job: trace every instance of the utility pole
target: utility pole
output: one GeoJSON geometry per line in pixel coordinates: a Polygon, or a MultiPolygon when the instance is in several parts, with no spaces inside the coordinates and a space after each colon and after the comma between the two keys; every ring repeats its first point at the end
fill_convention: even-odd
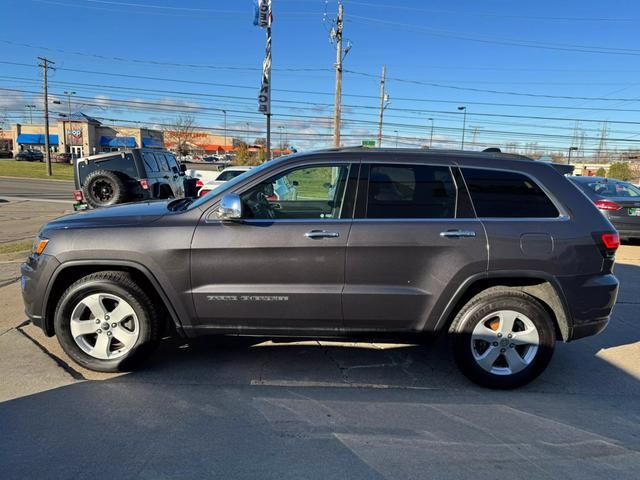
{"type": "Polygon", "coordinates": [[[465,131],[466,129],[466,116],[467,110],[466,106],[461,106],[457,108],[459,109],[458,110],[463,112],[464,115],[463,120],[462,138],[461,145],[461,150],[464,150],[465,131]]]}
{"type": "Polygon", "coordinates": [[[227,111],[225,110],[223,110],[224,118],[224,134],[225,148],[225,152],[226,154],[227,138],[227,111]]]}
{"type": "Polygon", "coordinates": [[[32,116],[32,112],[36,107],[36,105],[32,104],[28,104],[24,106],[29,110],[30,125],[31,124],[33,124],[32,116]]]}
{"type": "Polygon", "coordinates": [[[45,148],[46,150],[45,155],[47,170],[47,176],[52,176],[51,157],[50,153],[49,132],[48,96],[48,69],[54,67],[49,67],[50,63],[52,65],[56,63],[44,57],[37,57],[41,62],[40,66],[43,68],[43,75],[44,87],[43,91],[44,97],[45,131],[45,148]]]}
{"type": "Polygon", "coordinates": [[[385,80],[386,68],[383,64],[382,71],[380,87],[380,103],[378,137],[378,147],[381,147],[382,142],[383,120],[383,113],[388,103],[388,96],[385,90],[385,80]]]}
{"type": "Polygon", "coordinates": [[[340,137],[341,107],[342,75],[342,69],[343,51],[342,47],[343,31],[343,4],[339,2],[338,9],[338,14],[335,27],[331,33],[336,43],[336,62],[335,67],[336,73],[335,96],[334,127],[334,146],[339,147],[341,142],[340,137]]]}
{"type": "Polygon", "coordinates": [[[430,138],[429,146],[430,150],[432,148],[433,138],[434,123],[434,119],[432,118],[427,119],[431,121],[431,125],[430,138]]]}

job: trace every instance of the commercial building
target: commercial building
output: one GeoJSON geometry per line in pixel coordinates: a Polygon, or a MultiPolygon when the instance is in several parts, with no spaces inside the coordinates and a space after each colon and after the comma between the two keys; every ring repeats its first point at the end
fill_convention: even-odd
{"type": "MultiPolygon", "coordinates": [[[[71,152],[75,158],[105,152],[114,151],[124,148],[144,147],[153,148],[164,148],[164,136],[162,131],[151,129],[126,126],[104,125],[96,119],[82,113],[75,113],[68,118],[64,118],[50,124],[49,141],[51,152],[71,152]]],[[[31,124],[13,124],[5,138],[11,144],[9,148],[16,154],[21,150],[34,149],[45,152],[45,125],[31,124]]]]}
{"type": "Polygon", "coordinates": [[[196,130],[190,131],[166,130],[164,139],[166,148],[176,152],[182,147],[183,153],[187,153],[198,156],[232,154],[236,150],[233,144],[233,138],[229,136],[215,135],[209,132],[196,130]]]}

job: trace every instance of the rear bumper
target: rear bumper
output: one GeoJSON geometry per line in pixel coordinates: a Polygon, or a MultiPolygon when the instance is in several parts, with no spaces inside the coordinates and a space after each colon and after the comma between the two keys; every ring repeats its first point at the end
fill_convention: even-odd
{"type": "Polygon", "coordinates": [[[567,303],[570,307],[569,334],[567,341],[571,341],[600,333],[607,325],[617,297],[619,285],[617,278],[611,274],[601,274],[592,276],[581,276],[559,277],[559,281],[565,295],[567,303]]]}

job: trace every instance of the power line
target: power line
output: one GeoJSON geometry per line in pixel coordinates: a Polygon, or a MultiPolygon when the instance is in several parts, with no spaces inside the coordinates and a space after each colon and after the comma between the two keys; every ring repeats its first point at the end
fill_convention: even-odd
{"type": "Polygon", "coordinates": [[[584,45],[553,43],[486,37],[475,36],[448,31],[430,29],[410,24],[361,16],[353,15],[349,17],[356,23],[371,23],[394,27],[400,27],[404,30],[411,30],[433,36],[483,43],[548,50],[600,54],[615,55],[636,56],[640,55],[640,50],[634,49],[618,48],[584,45]]]}
{"type": "Polygon", "coordinates": [[[507,19],[520,19],[528,21],[534,20],[549,21],[571,21],[594,22],[638,22],[640,19],[636,18],[612,17],[577,17],[555,16],[522,15],[500,14],[479,12],[471,12],[461,9],[454,11],[447,11],[430,9],[394,4],[385,4],[346,0],[346,3],[359,6],[378,7],[385,9],[396,9],[412,11],[438,15],[452,15],[456,17],[465,16],[507,19]]]}

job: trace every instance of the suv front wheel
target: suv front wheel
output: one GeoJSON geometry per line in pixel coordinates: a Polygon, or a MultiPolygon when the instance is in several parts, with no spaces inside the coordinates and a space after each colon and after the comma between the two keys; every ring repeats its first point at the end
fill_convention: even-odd
{"type": "Polygon", "coordinates": [[[451,326],[449,333],[455,360],[460,369],[469,379],[482,386],[499,389],[512,389],[529,383],[544,371],[552,357],[555,344],[555,329],[553,321],[544,306],[535,298],[523,292],[505,287],[495,287],[477,295],[468,302],[459,312],[451,326]]]}
{"type": "Polygon", "coordinates": [[[104,271],[85,276],[74,283],[64,292],[56,308],[54,320],[55,333],[62,348],[74,361],[88,369],[103,372],[113,372],[127,370],[146,355],[150,349],[156,345],[159,339],[160,331],[157,313],[150,298],[133,280],[127,272],[113,271],[104,271]]]}

